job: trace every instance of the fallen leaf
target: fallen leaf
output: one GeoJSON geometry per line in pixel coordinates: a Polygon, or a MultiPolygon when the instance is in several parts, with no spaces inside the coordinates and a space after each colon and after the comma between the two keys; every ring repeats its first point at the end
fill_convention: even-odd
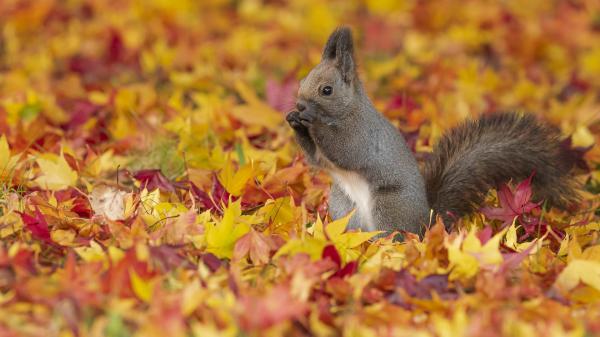
{"type": "Polygon", "coordinates": [[[49,154],[43,155],[39,158],[36,161],[40,168],[41,175],[35,179],[35,183],[42,188],[56,191],[77,185],[78,175],[69,165],[65,159],[63,153],[59,156],[49,154]]]}

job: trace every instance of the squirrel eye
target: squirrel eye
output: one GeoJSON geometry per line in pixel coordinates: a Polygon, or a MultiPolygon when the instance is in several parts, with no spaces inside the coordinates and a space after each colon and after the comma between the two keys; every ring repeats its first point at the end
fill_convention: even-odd
{"type": "Polygon", "coordinates": [[[334,89],[330,86],[324,86],[321,90],[322,95],[326,96],[330,96],[332,94],[333,90],[334,89]]]}

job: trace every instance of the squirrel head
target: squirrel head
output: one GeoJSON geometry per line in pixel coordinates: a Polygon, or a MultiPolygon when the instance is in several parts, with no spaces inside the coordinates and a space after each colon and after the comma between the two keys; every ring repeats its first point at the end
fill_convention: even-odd
{"type": "Polygon", "coordinates": [[[323,51],[321,62],[311,70],[307,76],[301,80],[298,95],[297,106],[300,111],[306,108],[317,109],[317,114],[322,114],[332,117],[341,117],[353,111],[362,95],[363,90],[357,74],[353,51],[353,40],[351,30],[346,27],[340,27],[333,32],[328,39],[323,51]]]}

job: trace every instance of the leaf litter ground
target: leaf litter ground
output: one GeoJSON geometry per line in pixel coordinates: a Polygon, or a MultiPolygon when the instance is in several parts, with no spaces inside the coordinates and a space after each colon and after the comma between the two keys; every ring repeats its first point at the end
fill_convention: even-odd
{"type": "Polygon", "coordinates": [[[472,1],[255,1],[13,1],[0,3],[0,178],[0,336],[386,336],[600,336],[600,213],[600,121],[600,7],[596,1],[507,1],[495,3],[472,1]],[[419,160],[423,160],[442,132],[467,117],[496,110],[515,109],[533,112],[562,129],[566,145],[574,151],[583,198],[581,204],[567,212],[546,208],[542,200],[531,200],[530,181],[516,182],[491,192],[483,209],[448,232],[438,223],[422,239],[410,234],[373,239],[378,233],[346,231],[347,218],[331,222],[327,214],[328,176],[306,166],[283,118],[292,107],[298,81],[320,60],[320,49],[330,31],[341,22],[354,26],[362,75],[375,105],[401,130],[419,160]]]}

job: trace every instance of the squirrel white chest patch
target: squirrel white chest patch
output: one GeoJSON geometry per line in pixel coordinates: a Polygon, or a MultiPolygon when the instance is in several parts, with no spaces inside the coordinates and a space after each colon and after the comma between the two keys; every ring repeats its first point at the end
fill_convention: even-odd
{"type": "Polygon", "coordinates": [[[354,172],[342,170],[336,168],[331,170],[330,172],[334,180],[347,196],[349,199],[353,201],[356,207],[357,214],[360,220],[363,229],[374,230],[374,224],[371,212],[372,208],[372,198],[369,185],[365,178],[354,172]]]}

